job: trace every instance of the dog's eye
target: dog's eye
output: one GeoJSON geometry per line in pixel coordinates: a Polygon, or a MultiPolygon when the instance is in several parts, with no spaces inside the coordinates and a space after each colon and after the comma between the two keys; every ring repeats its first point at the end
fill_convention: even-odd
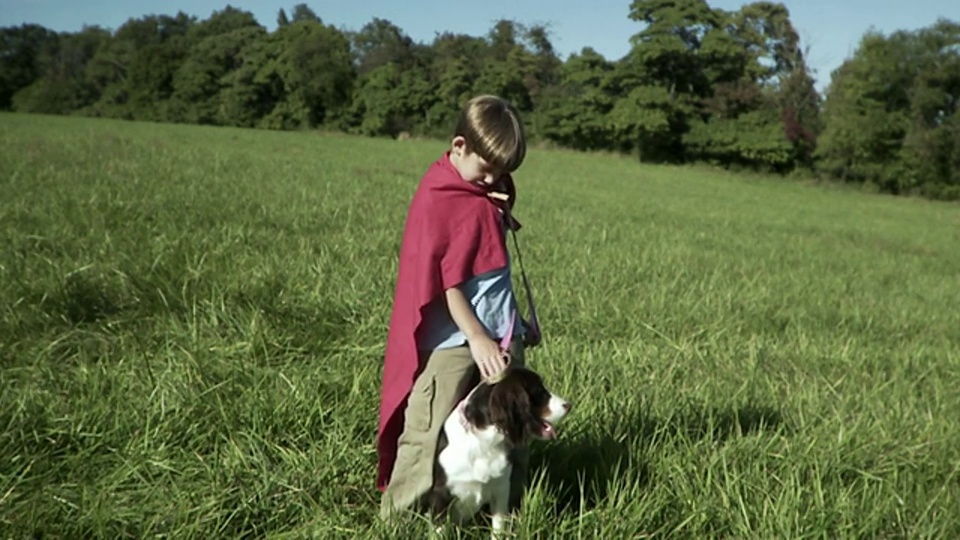
{"type": "Polygon", "coordinates": [[[544,403],[550,401],[550,393],[543,389],[539,389],[534,391],[531,395],[531,399],[533,403],[544,403]]]}

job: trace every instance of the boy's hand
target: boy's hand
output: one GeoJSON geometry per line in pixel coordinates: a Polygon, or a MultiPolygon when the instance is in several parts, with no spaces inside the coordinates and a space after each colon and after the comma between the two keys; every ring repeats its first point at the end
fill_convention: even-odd
{"type": "Polygon", "coordinates": [[[509,358],[509,354],[501,350],[498,344],[488,336],[484,328],[477,319],[467,298],[459,288],[453,287],[445,291],[445,296],[450,314],[455,323],[466,336],[471,355],[478,367],[483,378],[488,379],[497,375],[506,369],[509,358]]]}
{"type": "Polygon", "coordinates": [[[493,340],[486,336],[480,336],[474,339],[468,340],[469,347],[473,358],[480,370],[481,375],[484,379],[488,379],[497,375],[506,369],[509,359],[509,353],[502,351],[497,343],[493,340]]]}

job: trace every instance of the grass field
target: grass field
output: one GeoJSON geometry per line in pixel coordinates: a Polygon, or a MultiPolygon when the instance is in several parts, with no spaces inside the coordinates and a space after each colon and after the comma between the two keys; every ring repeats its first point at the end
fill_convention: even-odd
{"type": "MultiPolygon", "coordinates": [[[[404,538],[422,536],[428,525],[414,519],[389,529],[378,521],[374,444],[382,354],[405,207],[424,168],[444,150],[441,143],[3,114],[0,122],[0,538],[237,538],[404,538]]],[[[524,259],[538,297],[547,342],[527,358],[555,390],[576,403],[558,441],[534,446],[534,482],[515,532],[522,538],[960,538],[960,207],[690,168],[646,166],[626,158],[533,150],[517,176],[524,259]]],[[[488,534],[477,527],[461,532],[466,538],[488,534]]]]}

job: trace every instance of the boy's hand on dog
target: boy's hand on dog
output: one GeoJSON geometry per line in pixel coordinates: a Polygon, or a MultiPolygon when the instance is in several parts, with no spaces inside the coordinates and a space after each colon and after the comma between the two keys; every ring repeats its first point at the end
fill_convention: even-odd
{"type": "Polygon", "coordinates": [[[468,341],[470,350],[473,358],[480,370],[481,375],[484,379],[488,379],[497,375],[506,369],[509,359],[509,353],[502,351],[498,343],[486,336],[482,336],[468,341]]]}

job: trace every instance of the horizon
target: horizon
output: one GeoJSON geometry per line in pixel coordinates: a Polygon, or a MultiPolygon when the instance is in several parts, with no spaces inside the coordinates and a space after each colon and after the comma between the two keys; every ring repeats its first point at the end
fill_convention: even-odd
{"type": "MultiPolygon", "coordinates": [[[[483,6],[460,6],[463,17],[445,16],[450,11],[444,4],[430,0],[417,2],[420,9],[405,8],[384,0],[369,0],[338,6],[330,0],[305,2],[324,22],[343,31],[358,30],[375,17],[391,21],[416,43],[429,44],[437,33],[451,32],[484,37],[497,19],[507,19],[526,25],[545,25],[550,31],[550,39],[559,58],[564,61],[589,46],[609,61],[617,61],[630,51],[629,37],[642,29],[642,24],[628,19],[630,2],[602,2],[585,14],[576,3],[567,0],[551,3],[544,0],[533,0],[522,5],[502,0],[489,2],[483,6]]],[[[864,34],[871,30],[887,34],[902,30],[910,31],[933,25],[941,18],[948,18],[943,4],[934,0],[919,0],[907,6],[877,6],[867,0],[849,0],[842,5],[824,0],[807,2],[791,1],[782,2],[790,12],[790,18],[800,37],[807,63],[821,94],[828,87],[833,71],[854,54],[864,34]]],[[[0,27],[36,24],[57,32],[78,32],[85,26],[97,26],[113,32],[128,20],[149,15],[176,15],[178,11],[202,21],[229,5],[253,14],[257,21],[269,31],[276,29],[276,16],[282,8],[289,13],[297,2],[288,5],[260,0],[229,3],[209,0],[190,2],[166,2],[159,0],[138,0],[125,4],[113,1],[90,3],[61,0],[9,0],[0,11],[0,27]]],[[[750,2],[718,0],[707,4],[714,8],[734,12],[750,2]]]]}

